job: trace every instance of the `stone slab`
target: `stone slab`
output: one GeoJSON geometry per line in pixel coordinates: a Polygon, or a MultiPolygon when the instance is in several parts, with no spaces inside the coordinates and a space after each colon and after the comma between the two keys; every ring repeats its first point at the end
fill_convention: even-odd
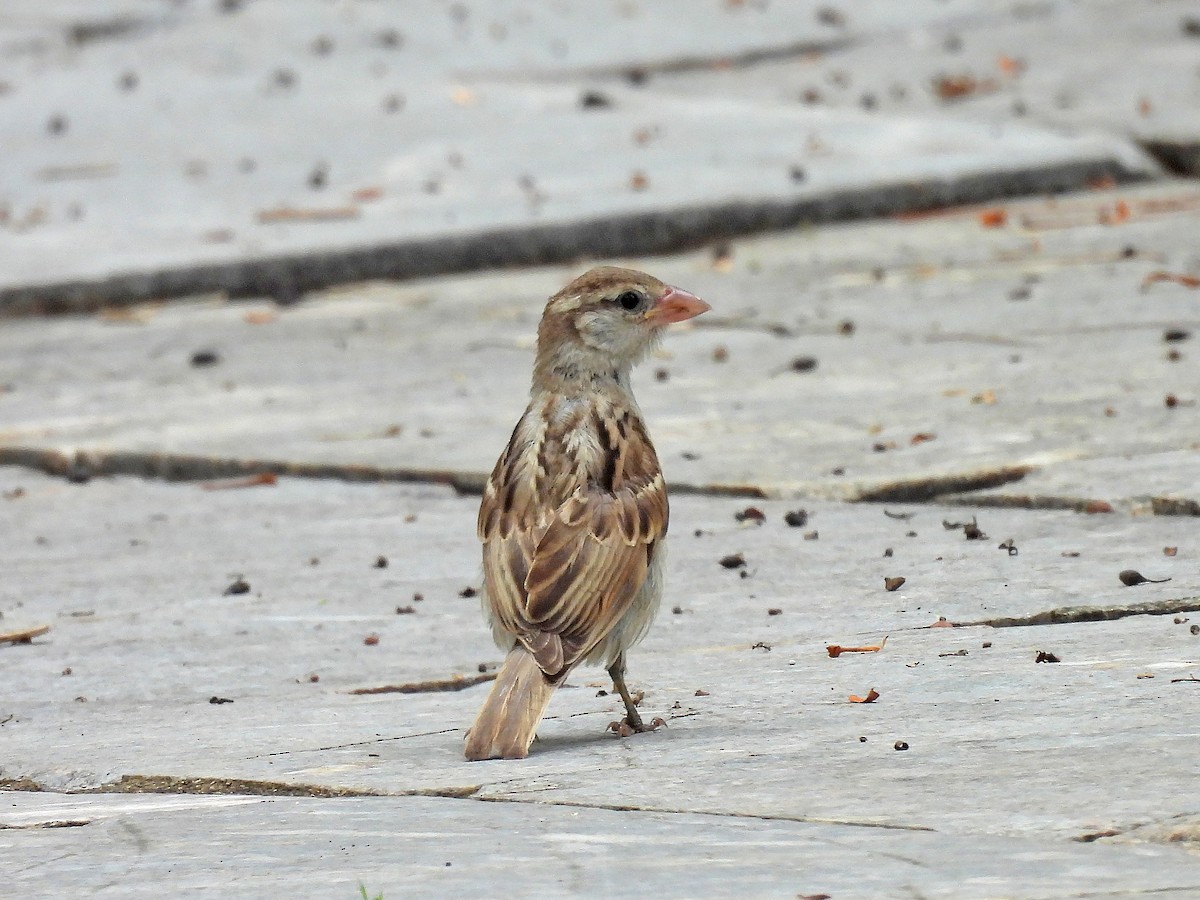
{"type": "MultiPolygon", "coordinates": [[[[910,115],[989,123],[998,135],[1034,124],[1071,136],[1097,132],[1126,137],[1156,154],[1172,171],[1200,175],[1200,84],[1195,67],[1200,45],[1200,18],[1189,0],[1168,0],[1150,5],[1101,2],[1028,4],[1001,11],[963,10],[874,31],[833,48],[798,59],[763,60],[753,67],[662,74],[655,87],[681,96],[735,96],[750,102],[790,102],[825,110],[857,109],[881,116],[910,115]]],[[[842,9],[847,30],[867,9],[842,9]]]]}
{"type": "Polygon", "coordinates": [[[1197,694],[1188,679],[1200,665],[1200,642],[1188,623],[1200,621],[1196,533],[1188,519],[980,509],[977,523],[991,537],[974,541],[944,527],[935,507],[888,509],[912,519],[888,518],[875,506],[811,504],[805,529],[784,525],[785,502],[765,501],[763,526],[738,524],[736,500],[684,496],[675,499],[667,594],[659,621],[629,663],[647,715],[665,717],[668,728],[630,740],[614,739],[604,727],[619,715],[600,670],[580,670],[556,696],[532,755],[524,762],[463,763],[460,743],[487,686],[451,691],[357,695],[352,690],[473,675],[498,660],[474,600],[459,592],[479,583],[473,500],[433,489],[282,479],[277,486],[221,491],[116,478],[75,485],[6,468],[2,514],[9,544],[0,602],[5,630],[50,623],[52,630],[29,645],[0,645],[5,785],[36,784],[51,791],[119,788],[124,778],[161,778],[183,793],[188,779],[222,779],[382,794],[417,793],[824,822],[1059,842],[1193,812],[1179,782],[1190,770],[1197,694]],[[1162,614],[1022,627],[928,627],[943,618],[955,623],[1024,618],[1058,608],[1088,606],[1118,615],[1150,603],[1162,614]],[[1127,567],[1168,583],[1124,587],[1116,574],[1127,567]],[[829,656],[826,646],[880,645],[882,651],[829,656]],[[718,565],[720,557],[741,552],[747,577],[718,565]],[[221,595],[240,574],[251,591],[221,595]],[[871,705],[848,702],[874,688],[881,697],[871,705]],[[885,575],[908,579],[897,592],[884,590],[885,575]],[[1036,664],[1038,651],[1055,654],[1061,663],[1036,664]],[[1017,556],[996,548],[1011,537],[1017,556]]]}
{"type": "MultiPolygon", "coordinates": [[[[723,234],[1079,186],[1095,178],[1155,177],[1161,169],[1124,137],[1098,131],[1068,135],[1040,124],[1015,123],[1002,131],[969,118],[806,107],[791,100],[749,102],[720,90],[703,101],[624,78],[631,67],[701,72],[766,47],[793,58],[946,16],[937,3],[883,5],[849,29],[823,23],[815,2],[752,12],[722,3],[681,23],[669,4],[634,4],[597,30],[590,3],[565,4],[551,12],[516,11],[490,3],[405,9],[296,0],[247,4],[132,8],[109,2],[86,15],[71,6],[50,19],[24,4],[5,15],[0,128],[12,177],[0,195],[0,299],[10,311],[64,308],[216,290],[294,298],[313,287],[371,277],[398,277],[607,254],[660,252],[723,234]],[[583,106],[588,90],[604,99],[583,106]]],[[[1001,4],[974,3],[971,10],[996,21],[1001,4]]]]}
{"type": "Polygon", "coordinates": [[[231,889],[288,897],[358,897],[360,883],[370,896],[491,896],[503,884],[527,897],[700,896],[712,897],[826,895],[842,898],[869,898],[915,892],[926,897],[1049,897],[1078,886],[1103,884],[1110,891],[1188,892],[1198,890],[1196,862],[1172,848],[1039,843],[998,837],[983,844],[972,836],[856,829],[852,827],[675,814],[419,798],[304,799],[294,798],[100,796],[82,797],[0,794],[0,845],[6,860],[8,889],[30,898],[118,891],[125,897],[160,897],[165,890],[192,896],[228,896],[231,889]],[[36,828],[49,820],[87,822],[74,828],[36,828]]]}
{"type": "MultiPolygon", "coordinates": [[[[732,243],[718,257],[706,252],[630,261],[709,299],[714,312],[668,334],[662,349],[634,378],[670,482],[678,486],[783,496],[923,498],[995,485],[1036,468],[1042,488],[1011,484],[1001,490],[1143,506],[1151,495],[1198,501],[1195,342],[1200,331],[1200,294],[1180,283],[1152,281],[1160,271],[1186,275],[1194,266],[1193,232],[1200,227],[1200,195],[1186,182],[985,208],[1004,217],[1001,227],[984,227],[979,208],[922,218],[796,231],[732,243]],[[1090,460],[1104,476],[1084,483],[1076,462],[1090,460]],[[809,372],[790,369],[798,357],[816,361],[809,372]],[[1119,208],[1124,218],[1102,225],[1119,208]]],[[[193,478],[216,460],[262,461],[455,479],[468,486],[482,482],[525,402],[536,322],[545,299],[580,268],[548,267],[520,272],[353,286],[290,307],[209,299],[92,317],[9,321],[0,338],[0,457],[11,462],[31,450],[63,470],[83,450],[103,469],[105,454],[134,454],[126,471],[152,473],[161,453],[191,459],[193,478]],[[199,367],[190,362],[198,350],[216,353],[216,364],[199,367]]]]}

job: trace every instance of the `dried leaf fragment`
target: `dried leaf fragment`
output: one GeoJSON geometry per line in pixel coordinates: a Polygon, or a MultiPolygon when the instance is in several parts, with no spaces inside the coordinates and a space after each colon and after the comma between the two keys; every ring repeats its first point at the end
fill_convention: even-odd
{"type": "Polygon", "coordinates": [[[977,94],[994,92],[998,87],[996,81],[990,78],[978,79],[969,74],[959,74],[955,75],[941,75],[933,80],[933,91],[938,98],[944,101],[958,100],[977,94]]]}
{"type": "Polygon", "coordinates": [[[943,520],[943,527],[947,530],[953,530],[962,529],[966,540],[982,540],[988,537],[978,526],[974,516],[969,522],[952,522],[947,520],[943,520]]]}
{"type": "Polygon", "coordinates": [[[857,653],[878,652],[882,650],[886,644],[887,636],[878,645],[856,646],[827,645],[827,651],[830,658],[836,658],[842,653],[857,653]]]}
{"type": "Polygon", "coordinates": [[[1200,277],[1179,273],[1173,273],[1161,270],[1157,270],[1146,275],[1141,286],[1143,291],[1151,285],[1160,282],[1172,282],[1188,288],[1200,288],[1200,277]]]}
{"type": "Polygon", "coordinates": [[[315,223],[350,220],[358,218],[361,213],[357,206],[320,207],[299,208],[288,206],[259,210],[256,217],[259,224],[275,224],[297,222],[311,222],[315,223]]]}
{"type": "Polygon", "coordinates": [[[985,228],[999,228],[1004,226],[1007,221],[1007,214],[1005,210],[1001,208],[994,208],[981,211],[978,217],[981,226],[985,228]]]}
{"type": "Polygon", "coordinates": [[[1052,652],[1048,652],[1040,650],[1036,652],[1035,663],[1058,663],[1062,661],[1057,655],[1052,652]]]}
{"type": "Polygon", "coordinates": [[[49,632],[51,626],[47,625],[43,625],[28,629],[12,632],[0,633],[0,644],[6,643],[13,644],[28,644],[32,642],[33,638],[43,635],[49,632]]]}
{"type": "Polygon", "coordinates": [[[265,472],[239,478],[224,479],[200,483],[201,489],[208,490],[238,489],[258,486],[273,486],[277,484],[278,476],[271,472],[265,472]]]}
{"type": "Polygon", "coordinates": [[[865,697],[861,697],[857,695],[850,695],[848,699],[852,703],[873,703],[881,695],[873,688],[868,691],[865,697]]]}
{"type": "Polygon", "coordinates": [[[899,589],[906,581],[905,577],[899,576],[893,577],[884,577],[884,586],[886,591],[893,592],[899,589]]]}
{"type": "Polygon", "coordinates": [[[1177,555],[1178,550],[1178,546],[1168,546],[1163,548],[1163,554],[1168,557],[1173,557],[1177,555]]]}
{"type": "Polygon", "coordinates": [[[1016,77],[1023,73],[1026,67],[1026,63],[1020,59],[1001,54],[997,59],[997,68],[1004,74],[1010,77],[1016,77]]]}

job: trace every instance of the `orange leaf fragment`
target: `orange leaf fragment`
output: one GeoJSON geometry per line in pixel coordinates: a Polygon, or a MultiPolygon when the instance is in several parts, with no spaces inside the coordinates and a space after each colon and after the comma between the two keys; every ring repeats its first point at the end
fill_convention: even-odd
{"type": "Polygon", "coordinates": [[[886,635],[879,645],[855,646],[827,645],[827,651],[830,658],[836,658],[842,653],[855,653],[878,652],[883,649],[886,644],[887,637],[886,635]]]}
{"type": "Polygon", "coordinates": [[[1087,502],[1084,508],[1084,512],[1089,514],[1112,513],[1114,510],[1111,504],[1106,501],[1100,500],[1092,500],[1087,502]]]}
{"type": "Polygon", "coordinates": [[[1007,212],[1001,208],[992,208],[980,212],[978,217],[981,225],[986,228],[999,228],[1004,226],[1007,221],[1007,212]]]}
{"type": "Polygon", "coordinates": [[[243,314],[243,319],[247,324],[256,325],[268,324],[278,320],[278,311],[268,309],[266,310],[251,310],[243,314]]]}
{"type": "Polygon", "coordinates": [[[281,207],[259,210],[255,216],[260,224],[269,224],[340,221],[360,217],[360,212],[357,207],[349,206],[335,207],[301,208],[283,206],[281,207]]]}
{"type": "Polygon", "coordinates": [[[940,75],[933,80],[932,87],[934,94],[943,101],[957,100],[979,94],[986,94],[996,91],[999,86],[995,80],[989,78],[977,79],[969,74],[960,74],[956,75],[940,75]]]}
{"type": "Polygon", "coordinates": [[[1011,77],[1015,77],[1023,73],[1026,67],[1025,61],[1004,55],[1000,55],[997,59],[997,68],[1004,74],[1011,77]]]}
{"type": "Polygon", "coordinates": [[[1200,277],[1158,270],[1147,274],[1143,280],[1142,287],[1144,289],[1152,284],[1165,281],[1176,283],[1189,288],[1200,288],[1200,277]]]}
{"type": "Polygon", "coordinates": [[[259,486],[274,486],[277,482],[277,474],[270,472],[264,472],[242,478],[234,478],[201,483],[202,489],[207,490],[238,489],[259,486]]]}
{"type": "Polygon", "coordinates": [[[854,703],[872,703],[881,695],[873,688],[868,691],[865,697],[860,697],[856,695],[850,695],[849,702],[854,703]]]}

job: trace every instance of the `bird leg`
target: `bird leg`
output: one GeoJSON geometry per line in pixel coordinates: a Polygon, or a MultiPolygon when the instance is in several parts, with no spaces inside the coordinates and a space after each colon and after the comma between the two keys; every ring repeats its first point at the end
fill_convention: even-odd
{"type": "Polygon", "coordinates": [[[613,682],[614,688],[619,692],[626,709],[626,717],[624,721],[611,723],[610,728],[622,737],[634,733],[652,731],[665,724],[661,718],[655,718],[649,726],[644,723],[637,709],[635,701],[632,697],[624,680],[625,670],[625,658],[622,652],[609,668],[608,672],[613,682]]]}

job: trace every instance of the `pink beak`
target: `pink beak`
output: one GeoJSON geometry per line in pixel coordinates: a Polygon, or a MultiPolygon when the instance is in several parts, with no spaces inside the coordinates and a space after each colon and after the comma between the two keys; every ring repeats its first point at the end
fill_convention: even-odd
{"type": "Polygon", "coordinates": [[[693,294],[672,286],[667,286],[666,290],[658,299],[646,315],[646,320],[657,327],[688,320],[711,309],[710,305],[693,294]]]}

